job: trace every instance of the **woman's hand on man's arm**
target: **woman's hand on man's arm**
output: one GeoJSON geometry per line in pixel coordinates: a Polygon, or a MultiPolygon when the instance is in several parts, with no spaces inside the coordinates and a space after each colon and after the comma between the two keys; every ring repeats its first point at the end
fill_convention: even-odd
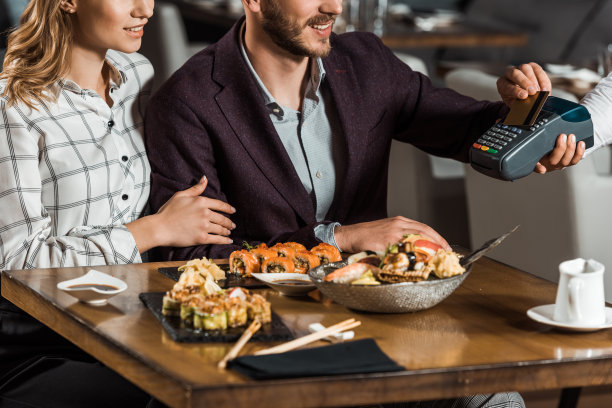
{"type": "Polygon", "coordinates": [[[184,247],[207,244],[229,244],[233,241],[228,237],[236,225],[222,213],[232,214],[236,211],[232,206],[222,201],[201,196],[207,185],[207,179],[203,177],[197,184],[185,190],[175,193],[159,210],[156,214],[144,217],[127,225],[134,238],[141,253],[158,246],[184,247]]]}

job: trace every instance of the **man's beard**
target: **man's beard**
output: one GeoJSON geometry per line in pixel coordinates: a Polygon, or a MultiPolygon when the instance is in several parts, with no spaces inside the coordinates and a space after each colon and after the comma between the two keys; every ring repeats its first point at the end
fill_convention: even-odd
{"type": "MultiPolygon", "coordinates": [[[[307,47],[307,46],[300,37],[304,30],[297,21],[292,21],[284,15],[278,3],[278,0],[268,0],[263,2],[261,7],[262,17],[262,27],[276,45],[290,53],[299,56],[306,56],[311,58],[322,57],[326,57],[329,53],[331,49],[329,42],[329,38],[321,39],[321,43],[327,45],[323,50],[318,49],[314,50],[307,47]]],[[[328,23],[331,17],[327,15],[321,15],[308,20],[306,25],[328,23]]]]}

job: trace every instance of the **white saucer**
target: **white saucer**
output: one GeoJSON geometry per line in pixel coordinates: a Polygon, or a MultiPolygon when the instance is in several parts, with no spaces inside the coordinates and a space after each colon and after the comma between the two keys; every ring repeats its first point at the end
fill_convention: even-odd
{"type": "Polygon", "coordinates": [[[528,317],[540,323],[551,326],[570,331],[588,332],[600,330],[612,327],[612,307],[605,307],[606,323],[599,325],[583,325],[567,323],[564,323],[553,320],[555,306],[553,303],[548,305],[544,305],[531,308],[527,312],[528,317]]]}
{"type": "Polygon", "coordinates": [[[123,281],[110,275],[92,269],[85,274],[78,278],[61,282],[57,284],[57,288],[67,293],[83,302],[94,305],[105,305],[109,299],[117,294],[127,290],[127,284],[123,281]],[[104,290],[93,287],[94,285],[107,288],[104,290]]]}
{"type": "Polygon", "coordinates": [[[272,288],[284,295],[291,296],[302,296],[316,288],[316,287],[307,274],[289,273],[253,273],[252,276],[265,283],[272,288]]]}

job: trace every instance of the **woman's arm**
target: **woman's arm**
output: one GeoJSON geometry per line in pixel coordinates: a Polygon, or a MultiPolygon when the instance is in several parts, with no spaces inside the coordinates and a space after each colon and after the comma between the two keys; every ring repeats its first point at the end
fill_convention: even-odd
{"type": "Polygon", "coordinates": [[[4,101],[0,101],[0,269],[21,269],[26,268],[110,264],[140,262],[140,256],[132,234],[124,225],[82,225],[81,220],[74,218],[74,227],[59,232],[53,218],[62,217],[64,225],[71,216],[69,206],[57,196],[55,203],[50,203],[49,212],[42,201],[42,183],[39,167],[40,154],[39,144],[44,145],[36,133],[27,127],[15,110],[6,107],[4,101]]]}
{"type": "Polygon", "coordinates": [[[160,209],[156,214],[141,218],[126,225],[133,235],[141,253],[158,246],[171,246],[182,247],[206,244],[229,244],[233,241],[227,237],[235,226],[231,220],[219,213],[234,213],[235,209],[228,204],[221,201],[201,196],[205,189],[208,181],[205,176],[197,184],[185,190],[175,193],[160,209]]]}

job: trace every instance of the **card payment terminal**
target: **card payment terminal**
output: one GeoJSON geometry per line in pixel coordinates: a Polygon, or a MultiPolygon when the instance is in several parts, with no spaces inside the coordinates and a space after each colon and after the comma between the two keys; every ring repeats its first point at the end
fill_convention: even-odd
{"type": "Polygon", "coordinates": [[[549,96],[532,125],[528,126],[520,126],[506,125],[501,122],[493,126],[480,137],[470,150],[470,162],[473,168],[486,175],[503,180],[515,180],[529,175],[534,169],[538,161],[544,156],[553,150],[557,137],[562,133],[575,135],[577,142],[584,141],[587,149],[594,145],[593,128],[589,112],[582,106],[570,101],[555,97],[549,96]]]}

